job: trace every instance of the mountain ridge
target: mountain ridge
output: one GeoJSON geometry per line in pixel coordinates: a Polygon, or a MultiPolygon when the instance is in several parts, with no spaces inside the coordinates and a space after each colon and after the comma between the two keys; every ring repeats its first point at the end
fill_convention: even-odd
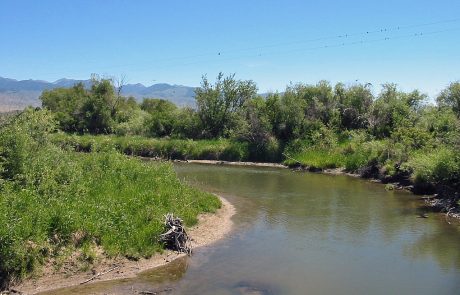
{"type": "MultiPolygon", "coordinates": [[[[21,109],[29,105],[35,107],[40,106],[39,97],[43,91],[58,88],[69,88],[76,84],[81,82],[88,88],[91,86],[91,79],[82,80],[62,78],[52,82],[41,80],[35,80],[31,79],[25,80],[17,80],[0,76],[0,111],[7,111],[21,109]]],[[[180,106],[190,106],[194,105],[194,91],[196,87],[164,83],[159,83],[148,86],[146,86],[141,83],[127,84],[122,87],[122,95],[127,96],[133,96],[139,101],[147,97],[152,98],[160,98],[168,100],[180,106]]]]}

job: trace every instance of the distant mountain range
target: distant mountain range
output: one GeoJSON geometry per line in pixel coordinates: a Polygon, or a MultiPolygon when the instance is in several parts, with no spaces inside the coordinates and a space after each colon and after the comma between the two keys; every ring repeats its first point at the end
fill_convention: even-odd
{"type": "MultiPolygon", "coordinates": [[[[86,80],[60,79],[54,82],[50,82],[39,80],[18,80],[0,77],[0,111],[7,111],[21,109],[30,105],[35,107],[40,105],[39,97],[43,90],[47,90],[62,87],[67,88],[71,87],[77,83],[82,82],[86,87],[90,87],[92,81],[86,80]]],[[[122,87],[122,94],[125,96],[132,96],[141,101],[144,97],[155,98],[162,98],[171,101],[180,106],[189,105],[194,105],[194,93],[195,87],[191,87],[179,85],[172,85],[163,83],[146,86],[139,83],[137,84],[127,84],[122,87]]]]}

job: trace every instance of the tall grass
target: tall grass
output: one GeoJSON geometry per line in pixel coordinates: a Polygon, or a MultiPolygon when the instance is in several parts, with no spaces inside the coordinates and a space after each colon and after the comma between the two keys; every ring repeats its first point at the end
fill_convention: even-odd
{"type": "Polygon", "coordinates": [[[298,163],[298,162],[302,165],[307,166],[313,168],[323,169],[343,167],[346,159],[343,154],[333,151],[317,149],[310,149],[291,155],[284,163],[288,165],[294,165],[298,163]]]}
{"type": "Polygon", "coordinates": [[[63,147],[69,147],[78,151],[87,151],[115,149],[125,154],[146,157],[159,157],[165,159],[197,159],[216,160],[243,161],[248,160],[249,154],[248,144],[246,143],[225,139],[203,140],[155,138],[149,138],[138,136],[129,136],[123,137],[111,135],[101,135],[97,136],[91,135],[71,135],[63,133],[57,133],[52,135],[53,142],[63,147]]]}
{"type": "Polygon", "coordinates": [[[87,253],[92,248],[101,247],[107,256],[124,256],[132,258],[147,257],[163,248],[157,239],[162,231],[163,214],[172,212],[184,219],[186,225],[192,225],[197,222],[197,215],[202,212],[212,212],[220,207],[220,201],[214,196],[180,183],[170,163],[148,163],[122,155],[113,150],[87,153],[81,153],[65,150],[50,143],[48,133],[38,123],[49,122],[45,111],[36,112],[28,111],[1,129],[0,138],[0,286],[13,278],[20,278],[36,270],[39,265],[51,260],[64,259],[68,253],[78,251],[87,253]]]}
{"type": "Polygon", "coordinates": [[[453,185],[458,185],[460,182],[460,154],[452,149],[445,147],[441,147],[436,152],[430,151],[420,151],[416,153],[410,158],[408,162],[403,165],[403,168],[412,172],[412,177],[416,184],[425,183],[449,183],[453,185]]]}

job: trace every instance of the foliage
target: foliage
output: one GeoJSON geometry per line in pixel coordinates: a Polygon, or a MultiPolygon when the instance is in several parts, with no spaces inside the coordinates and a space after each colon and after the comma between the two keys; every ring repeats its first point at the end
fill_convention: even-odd
{"type": "Polygon", "coordinates": [[[94,151],[117,150],[122,153],[129,155],[148,157],[157,157],[165,159],[175,159],[188,160],[197,159],[216,160],[239,161],[244,161],[248,160],[248,148],[247,143],[233,141],[225,139],[213,140],[197,140],[167,139],[149,138],[137,136],[132,136],[128,137],[122,136],[85,135],[81,136],[61,133],[52,134],[52,141],[63,148],[69,148],[73,150],[89,152],[94,151]]]}
{"type": "Polygon", "coordinates": [[[416,118],[416,114],[414,110],[420,102],[424,100],[424,96],[419,94],[417,91],[410,94],[406,94],[397,90],[396,84],[384,84],[383,89],[379,96],[371,108],[368,120],[372,134],[379,138],[384,138],[390,136],[393,130],[399,127],[408,127],[412,126],[416,118]]]}
{"type": "Polygon", "coordinates": [[[170,136],[172,133],[178,119],[177,112],[177,106],[171,102],[163,99],[144,99],[141,105],[141,109],[145,111],[151,115],[149,117],[145,123],[147,126],[147,134],[153,137],[157,137],[170,136]]]}
{"type": "Polygon", "coordinates": [[[56,261],[75,251],[81,250],[83,261],[91,260],[91,249],[101,247],[108,256],[122,255],[132,258],[147,257],[161,249],[158,238],[163,229],[163,215],[172,212],[184,219],[187,225],[195,224],[199,212],[212,212],[221,205],[215,196],[194,189],[180,182],[170,164],[145,162],[119,154],[108,145],[98,147],[99,152],[77,153],[59,147],[50,142],[48,132],[53,130],[54,124],[49,112],[45,110],[39,111],[28,110],[1,128],[0,143],[2,173],[0,180],[0,285],[14,278],[20,278],[32,272],[47,261],[56,261]]]}
{"type": "MultiPolygon", "coordinates": [[[[319,168],[339,167],[352,172],[372,171],[372,177],[407,177],[421,166],[422,159],[434,161],[419,155],[429,155],[439,150],[455,150],[460,148],[459,94],[460,90],[459,82],[452,83],[438,96],[436,105],[428,104],[426,95],[417,91],[403,92],[394,84],[384,84],[381,91],[374,96],[371,84],[332,84],[323,80],[315,84],[292,83],[281,93],[272,93],[264,97],[256,95],[257,87],[252,80],[237,80],[234,75],[224,76],[221,72],[213,85],[204,75],[200,86],[196,91],[196,108],[190,107],[180,108],[164,99],[145,99],[140,105],[133,98],[124,98],[114,93],[110,81],[94,79],[92,89],[86,90],[80,84],[69,90],[60,89],[46,92],[42,95],[43,105],[52,111],[59,123],[60,129],[66,132],[112,133],[123,136],[133,136],[128,139],[113,136],[97,138],[84,136],[75,138],[56,135],[61,144],[68,144],[85,151],[107,148],[114,148],[128,154],[179,159],[204,159],[270,161],[283,161],[283,153],[297,160],[286,158],[284,163],[293,164],[299,161],[304,165],[319,168]]],[[[455,177],[420,177],[425,181],[449,184],[455,177]]]]}
{"type": "Polygon", "coordinates": [[[449,107],[456,113],[457,117],[459,117],[460,119],[460,82],[454,82],[449,85],[446,89],[441,92],[437,99],[438,105],[441,107],[449,107]]]}
{"type": "Polygon", "coordinates": [[[48,142],[48,133],[55,129],[55,123],[51,113],[47,111],[41,111],[37,112],[29,108],[18,116],[13,118],[7,123],[1,127],[0,140],[0,177],[4,179],[9,179],[22,178],[25,172],[26,166],[25,159],[32,158],[35,151],[39,149],[48,142]]]}
{"type": "Polygon", "coordinates": [[[358,84],[347,88],[342,84],[338,83],[335,87],[335,95],[337,100],[338,100],[341,117],[341,128],[348,129],[355,129],[366,128],[368,124],[366,116],[372,106],[373,100],[373,96],[371,92],[369,84],[363,85],[358,84]]]}
{"type": "Polygon", "coordinates": [[[223,74],[219,73],[215,84],[211,85],[205,75],[202,79],[201,87],[196,89],[195,96],[198,114],[201,120],[206,136],[214,138],[222,136],[226,133],[233,123],[234,117],[238,111],[242,108],[245,102],[255,96],[257,92],[257,88],[254,82],[250,81],[235,80],[233,75],[224,78],[223,74]]]}
{"type": "Polygon", "coordinates": [[[277,94],[272,94],[267,97],[267,105],[268,111],[267,111],[274,135],[281,140],[287,142],[295,138],[301,137],[305,121],[304,108],[305,102],[292,92],[287,92],[283,95],[277,94]]]}
{"type": "Polygon", "coordinates": [[[215,210],[220,204],[215,197],[191,188],[179,182],[170,164],[143,162],[120,154],[168,159],[200,159],[242,161],[283,161],[289,165],[300,164],[318,169],[340,168],[369,177],[410,180],[419,187],[448,186],[458,191],[460,184],[460,98],[460,82],[451,83],[438,97],[436,105],[428,104],[425,95],[415,91],[407,93],[399,90],[395,84],[384,84],[381,92],[374,97],[370,84],[333,85],[324,80],[314,84],[290,84],[283,93],[273,93],[263,97],[256,95],[257,88],[254,82],[235,79],[235,74],[225,77],[220,73],[213,85],[203,76],[201,87],[196,90],[196,107],[178,107],[166,100],[148,98],[139,104],[134,98],[121,96],[121,86],[115,88],[112,80],[94,78],[89,90],[80,83],[69,89],[56,89],[42,92],[41,98],[44,110],[27,109],[22,114],[2,117],[0,130],[0,281],[23,276],[50,259],[58,259],[75,250],[81,251],[81,261],[92,262],[95,247],[102,247],[109,256],[122,255],[134,258],[151,255],[161,248],[156,239],[161,229],[161,215],[171,211],[193,224],[198,213],[215,210]]]}
{"type": "Polygon", "coordinates": [[[51,90],[46,90],[41,94],[40,99],[44,108],[51,110],[55,115],[56,118],[59,123],[61,129],[68,132],[76,132],[84,129],[83,122],[84,115],[83,112],[83,106],[88,99],[89,94],[82,83],[79,83],[71,88],[62,88],[51,90]]]}
{"type": "Polygon", "coordinates": [[[179,118],[176,122],[172,136],[179,138],[184,138],[195,139],[202,138],[203,133],[200,119],[197,113],[194,109],[189,107],[186,107],[179,110],[177,116],[179,118]]]}
{"type": "Polygon", "coordinates": [[[114,95],[115,95],[114,89],[110,80],[101,80],[93,79],[93,83],[90,90],[85,89],[84,85],[80,83],[69,89],[60,88],[43,92],[40,98],[43,106],[55,113],[61,128],[65,131],[75,132],[106,133],[110,133],[112,127],[117,105],[114,95]]]}
{"type": "Polygon", "coordinates": [[[454,186],[458,185],[460,182],[460,154],[456,151],[446,147],[437,149],[436,152],[426,151],[422,151],[415,153],[413,157],[408,162],[404,164],[404,168],[412,172],[413,178],[416,183],[425,183],[444,184],[448,183],[454,186]]]}
{"type": "Polygon", "coordinates": [[[120,122],[113,127],[113,133],[120,136],[140,135],[144,135],[148,134],[149,128],[148,123],[150,119],[150,115],[146,112],[142,110],[138,109],[133,109],[130,113],[126,115],[124,120],[120,120],[120,122]]]}

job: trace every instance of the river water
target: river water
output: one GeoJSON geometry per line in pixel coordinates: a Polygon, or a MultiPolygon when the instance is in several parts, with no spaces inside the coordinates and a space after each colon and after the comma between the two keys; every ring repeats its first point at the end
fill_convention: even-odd
{"type": "Polygon", "coordinates": [[[143,273],[134,279],[98,283],[71,289],[59,290],[56,294],[143,294],[214,294],[219,295],[256,294],[460,294],[460,226],[458,222],[446,220],[443,215],[428,213],[428,218],[417,218],[421,211],[419,197],[401,191],[386,191],[382,185],[346,176],[335,176],[291,171],[287,169],[242,167],[192,164],[174,164],[178,176],[191,184],[208,191],[222,195],[235,205],[237,213],[234,217],[235,231],[227,238],[208,248],[197,250],[192,258],[179,259],[161,268],[143,273]]]}

